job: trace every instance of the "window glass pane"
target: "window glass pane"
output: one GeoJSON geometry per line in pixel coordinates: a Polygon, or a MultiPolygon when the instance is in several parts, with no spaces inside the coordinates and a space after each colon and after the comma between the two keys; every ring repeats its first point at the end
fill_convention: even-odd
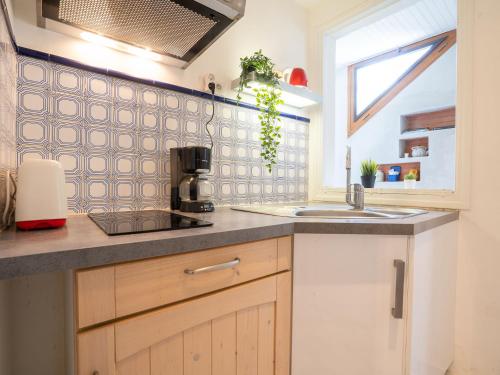
{"type": "Polygon", "coordinates": [[[413,51],[408,53],[391,58],[356,69],[356,116],[358,116],[370,106],[373,102],[376,99],[392,86],[406,73],[409,68],[427,54],[433,46],[431,45],[413,51]]]}

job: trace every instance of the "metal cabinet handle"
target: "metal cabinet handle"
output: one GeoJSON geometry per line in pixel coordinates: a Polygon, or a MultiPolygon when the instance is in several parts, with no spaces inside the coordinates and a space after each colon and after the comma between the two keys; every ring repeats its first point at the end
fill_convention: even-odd
{"type": "Polygon", "coordinates": [[[396,259],[394,261],[394,266],[396,269],[396,275],[395,298],[395,304],[392,310],[392,316],[396,319],[403,319],[404,294],[405,274],[405,261],[396,259]]]}
{"type": "Polygon", "coordinates": [[[185,268],[184,273],[190,275],[194,275],[203,273],[232,268],[239,264],[240,263],[240,259],[239,258],[235,258],[235,259],[227,262],[209,266],[196,269],[186,269],[185,268]]]}

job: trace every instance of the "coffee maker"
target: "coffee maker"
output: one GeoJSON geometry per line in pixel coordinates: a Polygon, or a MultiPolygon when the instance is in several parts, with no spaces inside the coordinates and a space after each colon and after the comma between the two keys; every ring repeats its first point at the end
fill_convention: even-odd
{"type": "Polygon", "coordinates": [[[193,212],[197,213],[214,211],[214,203],[210,201],[211,195],[211,187],[206,175],[210,172],[212,151],[214,145],[213,138],[208,126],[213,120],[215,115],[215,92],[216,86],[215,82],[209,82],[208,87],[212,95],[212,113],[210,118],[205,125],[205,129],[210,139],[210,147],[194,146],[175,148],[170,149],[171,181],[171,208],[180,210],[186,212],[193,212]]]}
{"type": "Polygon", "coordinates": [[[211,148],[199,146],[191,146],[187,147],[175,148],[170,149],[171,181],[171,209],[179,209],[184,212],[193,212],[197,213],[214,211],[214,204],[210,201],[211,195],[211,187],[208,181],[206,174],[210,172],[211,162],[211,148]]]}

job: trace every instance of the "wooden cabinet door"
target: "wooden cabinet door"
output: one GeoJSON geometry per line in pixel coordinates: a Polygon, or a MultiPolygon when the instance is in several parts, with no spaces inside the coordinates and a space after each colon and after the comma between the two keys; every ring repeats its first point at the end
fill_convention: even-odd
{"type": "Polygon", "coordinates": [[[82,333],[78,334],[78,375],[84,375],[273,375],[288,375],[290,356],[291,298],[291,272],[286,272],[157,310],[82,333]]]}
{"type": "Polygon", "coordinates": [[[331,375],[400,375],[404,374],[405,326],[406,309],[403,309],[403,320],[393,317],[392,309],[395,305],[395,296],[397,273],[393,260],[403,261],[407,267],[408,238],[404,236],[340,235],[300,234],[295,236],[294,251],[294,284],[292,375],[326,374],[331,375]]]}

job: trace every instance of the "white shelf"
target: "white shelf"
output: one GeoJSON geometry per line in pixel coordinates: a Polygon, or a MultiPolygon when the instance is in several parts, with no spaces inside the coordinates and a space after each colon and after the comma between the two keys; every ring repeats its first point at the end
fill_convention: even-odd
{"type": "MultiPolygon", "coordinates": [[[[282,92],[282,99],[286,105],[301,109],[304,108],[319,104],[322,102],[322,96],[305,87],[300,87],[291,85],[283,81],[280,81],[280,88],[282,92]]],[[[249,87],[243,89],[243,93],[250,95],[255,96],[253,89],[267,84],[257,79],[254,73],[248,85],[249,87]]],[[[232,81],[231,89],[238,90],[240,80],[239,78],[232,81]]]]}
{"type": "MultiPolygon", "coordinates": [[[[417,157],[410,157],[404,158],[406,157],[400,157],[399,159],[399,163],[406,163],[417,162],[421,162],[429,157],[429,155],[425,155],[427,156],[417,157]]],[[[393,164],[396,165],[397,165],[397,163],[393,164]]]]}

